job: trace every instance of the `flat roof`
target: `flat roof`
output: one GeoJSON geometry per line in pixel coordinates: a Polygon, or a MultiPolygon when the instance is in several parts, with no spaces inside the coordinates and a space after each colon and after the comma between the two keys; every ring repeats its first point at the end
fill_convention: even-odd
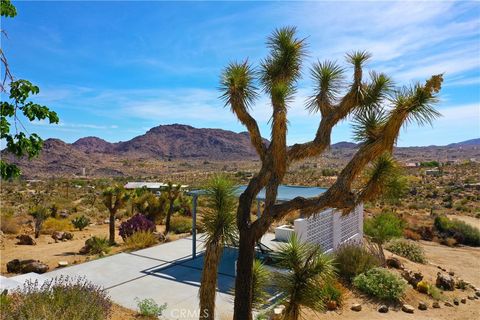
{"type": "MultiPolygon", "coordinates": [[[[137,189],[141,188],[154,189],[159,189],[164,188],[168,186],[168,184],[160,182],[129,182],[123,187],[126,189],[137,189]]],[[[181,185],[181,188],[186,188],[189,186],[187,185],[181,185]]],[[[174,184],[172,185],[175,187],[178,185],[174,184]]]]}
{"type": "MultiPolygon", "coordinates": [[[[327,190],[326,188],[318,187],[297,186],[289,185],[280,185],[278,188],[277,201],[287,201],[299,197],[310,198],[315,197],[321,194],[327,190]]],[[[187,193],[190,195],[205,195],[206,191],[202,189],[197,190],[192,190],[187,193]]],[[[241,185],[236,188],[235,192],[237,196],[244,192],[247,186],[245,185],[241,185]]],[[[256,199],[261,200],[265,200],[266,197],[264,188],[258,194],[256,199]]]]}

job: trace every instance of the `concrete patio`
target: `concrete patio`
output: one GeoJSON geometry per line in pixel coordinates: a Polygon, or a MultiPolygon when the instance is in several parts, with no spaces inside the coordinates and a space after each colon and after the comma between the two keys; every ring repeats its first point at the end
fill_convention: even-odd
{"type": "MultiPolygon", "coordinates": [[[[137,309],[136,299],[152,298],[159,304],[167,303],[167,308],[163,315],[165,319],[198,319],[198,292],[203,264],[203,246],[201,236],[197,244],[198,254],[196,259],[192,260],[191,256],[192,248],[192,238],[186,238],[129,253],[122,253],[98,259],[81,264],[55,270],[42,275],[30,274],[0,279],[1,287],[13,287],[29,278],[37,279],[41,282],[47,279],[62,276],[78,277],[83,276],[90,281],[107,289],[112,300],[116,303],[133,310],[137,309]]],[[[233,296],[230,294],[234,284],[235,271],[236,249],[226,248],[219,267],[216,313],[218,319],[231,319],[233,311],[233,296]]],[[[273,234],[267,234],[261,242],[274,249],[276,245],[273,234]]]]}

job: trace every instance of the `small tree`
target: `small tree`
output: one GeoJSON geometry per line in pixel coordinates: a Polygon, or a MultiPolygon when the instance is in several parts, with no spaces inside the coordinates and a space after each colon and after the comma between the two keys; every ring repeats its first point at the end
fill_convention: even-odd
{"type": "Polygon", "coordinates": [[[206,190],[208,196],[205,210],[200,224],[205,231],[205,247],[204,266],[202,272],[201,283],[199,291],[200,309],[200,319],[215,319],[215,300],[217,280],[217,273],[218,267],[224,246],[229,243],[236,243],[237,231],[235,220],[235,209],[236,207],[235,188],[232,182],[221,176],[216,176],[210,180],[206,190]]]}
{"type": "Polygon", "coordinates": [[[178,184],[174,186],[171,182],[168,182],[168,184],[164,192],[168,201],[169,206],[168,207],[168,211],[166,216],[165,229],[165,235],[166,233],[167,235],[170,230],[170,224],[171,216],[173,215],[175,207],[174,206],[175,200],[179,197],[180,193],[181,186],[182,185],[178,184]]]}
{"type": "Polygon", "coordinates": [[[48,211],[46,207],[36,206],[30,213],[34,220],[34,230],[35,238],[38,238],[42,229],[43,226],[43,222],[50,216],[48,211]]]}
{"type": "Polygon", "coordinates": [[[390,240],[396,238],[401,237],[403,233],[404,225],[404,221],[397,217],[397,215],[391,212],[384,212],[372,218],[366,219],[364,223],[364,232],[369,238],[373,245],[374,249],[377,253],[378,257],[384,266],[386,262],[385,256],[383,250],[383,245],[390,240]]]}
{"type": "Polygon", "coordinates": [[[125,191],[123,187],[119,186],[114,186],[116,187],[111,187],[104,190],[102,194],[102,202],[107,208],[109,212],[109,241],[110,245],[115,245],[115,219],[117,211],[125,205],[127,200],[128,200],[129,196],[125,191]]]}
{"type": "Polygon", "coordinates": [[[165,216],[166,198],[162,195],[159,197],[155,196],[152,192],[147,191],[140,195],[137,195],[133,202],[134,202],[133,206],[135,211],[143,215],[149,219],[153,222],[161,219],[165,216]]]}
{"type": "Polygon", "coordinates": [[[301,305],[319,311],[324,310],[324,286],[334,278],[335,274],[333,259],[322,253],[320,246],[310,243],[300,241],[295,234],[291,238],[288,243],[281,245],[278,254],[278,265],[289,270],[291,272],[283,273],[278,273],[274,278],[275,284],[279,291],[286,294],[285,308],[285,320],[295,320],[299,319],[301,305]]]}

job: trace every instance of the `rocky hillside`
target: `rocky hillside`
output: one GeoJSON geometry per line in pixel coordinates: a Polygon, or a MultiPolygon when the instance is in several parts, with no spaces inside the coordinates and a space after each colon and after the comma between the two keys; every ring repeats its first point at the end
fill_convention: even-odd
{"type": "MultiPolygon", "coordinates": [[[[258,159],[255,150],[251,145],[248,133],[238,133],[219,129],[197,128],[186,125],[174,124],[154,127],[144,134],[123,142],[111,143],[97,137],[86,137],[69,144],[57,139],[46,139],[40,157],[29,161],[25,159],[16,159],[2,152],[2,157],[19,165],[25,177],[58,176],[69,176],[81,173],[84,167],[89,176],[155,175],[161,172],[172,172],[173,163],[184,166],[178,171],[193,170],[203,170],[202,163],[208,161],[234,161],[253,162],[258,159]]],[[[395,148],[395,155],[402,161],[460,160],[473,158],[480,159],[480,139],[475,139],[446,146],[395,148]]],[[[357,144],[349,142],[340,142],[331,146],[330,150],[321,157],[328,163],[341,163],[352,157],[358,148],[357,144]]],[[[264,144],[268,144],[268,140],[264,140],[264,144]]]]}

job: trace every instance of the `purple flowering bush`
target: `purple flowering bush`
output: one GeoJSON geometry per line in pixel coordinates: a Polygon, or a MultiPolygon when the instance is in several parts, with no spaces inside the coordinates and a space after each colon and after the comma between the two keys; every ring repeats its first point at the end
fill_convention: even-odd
{"type": "Polygon", "coordinates": [[[136,232],[142,231],[145,232],[153,232],[157,230],[154,223],[143,215],[141,214],[137,214],[121,224],[119,230],[119,235],[125,240],[136,232]]]}

